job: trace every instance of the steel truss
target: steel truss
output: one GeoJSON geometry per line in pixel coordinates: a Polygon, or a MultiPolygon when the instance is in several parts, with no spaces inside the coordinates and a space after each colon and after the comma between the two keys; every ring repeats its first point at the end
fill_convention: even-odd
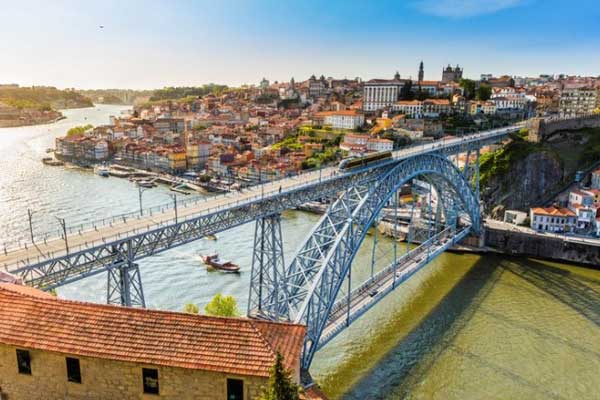
{"type": "Polygon", "coordinates": [[[10,271],[29,285],[48,290],[103,272],[124,259],[123,253],[128,253],[132,261],[144,258],[199,239],[207,235],[216,233],[290,209],[294,208],[311,200],[328,196],[337,196],[337,193],[361,182],[375,181],[385,168],[382,166],[352,174],[344,174],[316,183],[311,183],[280,194],[271,195],[254,201],[177,222],[173,221],[169,224],[125,238],[111,241],[79,251],[71,252],[60,257],[46,260],[10,271]]]}
{"type": "Polygon", "coordinates": [[[444,156],[476,150],[483,145],[496,142],[509,134],[509,130],[485,136],[472,136],[458,142],[436,144],[433,149],[425,149],[419,154],[391,160],[356,171],[323,178],[278,194],[274,194],[212,212],[177,221],[165,222],[162,226],[122,238],[108,240],[102,244],[29,264],[10,271],[30,285],[46,291],[108,270],[107,302],[128,305],[145,305],[139,270],[135,261],[251,221],[263,220],[260,230],[264,232],[278,232],[279,228],[272,216],[315,199],[330,197],[337,198],[322,221],[313,229],[297,256],[287,268],[280,262],[265,258],[267,252],[281,246],[280,234],[254,244],[263,248],[262,259],[255,251],[253,287],[261,278],[265,289],[265,271],[272,270],[284,271],[270,279],[284,278],[284,286],[277,281],[277,288],[270,291],[250,294],[249,314],[311,322],[311,340],[315,341],[321,325],[314,325],[312,321],[322,323],[321,319],[315,318],[325,312],[331,296],[337,293],[340,273],[345,274],[347,261],[353,258],[352,250],[360,243],[365,224],[373,214],[369,210],[376,210],[384,196],[400,178],[405,182],[418,174],[447,178],[439,182],[443,194],[452,193],[444,198],[444,206],[454,201],[453,212],[447,211],[446,220],[454,212],[454,219],[459,220],[460,214],[470,214],[474,230],[479,230],[479,213],[470,212],[478,205],[476,198],[466,195],[469,188],[448,165],[449,161],[444,156]]]}
{"type": "Polygon", "coordinates": [[[274,307],[266,306],[275,303],[279,297],[279,291],[284,280],[282,273],[284,269],[283,242],[281,231],[281,219],[280,214],[275,214],[262,218],[256,221],[254,243],[254,248],[248,306],[248,315],[252,314],[263,318],[272,319],[277,317],[269,313],[274,307]]]}
{"type": "MultiPolygon", "coordinates": [[[[320,338],[343,281],[348,276],[351,263],[370,226],[394,193],[406,182],[417,176],[422,175],[429,177],[444,193],[440,200],[450,197],[456,200],[451,203],[451,207],[466,218],[475,231],[479,228],[479,202],[461,172],[446,158],[440,154],[426,154],[403,160],[372,181],[359,182],[341,193],[309,235],[288,267],[280,274],[283,278],[277,299],[262,304],[262,312],[274,319],[290,320],[308,326],[303,350],[302,367],[307,370],[318,347],[320,338]]],[[[258,314],[250,310],[250,316],[258,316],[258,314]]],[[[446,219],[450,219],[451,212],[447,211],[446,219]]]]}

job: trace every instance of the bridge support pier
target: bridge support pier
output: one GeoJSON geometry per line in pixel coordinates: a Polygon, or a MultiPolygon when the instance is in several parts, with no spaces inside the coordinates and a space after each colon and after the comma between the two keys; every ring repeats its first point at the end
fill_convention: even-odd
{"type": "Polygon", "coordinates": [[[139,268],[137,264],[124,262],[122,266],[117,266],[108,270],[107,293],[107,304],[111,304],[132,307],[138,307],[145,308],[145,302],[139,268]]]}
{"type": "MultiPolygon", "coordinates": [[[[126,252],[125,257],[108,269],[107,276],[107,304],[111,304],[132,307],[138,307],[145,308],[145,301],[139,268],[138,264],[132,262],[133,258],[131,240],[126,243],[126,252]]],[[[113,251],[117,251],[115,248],[113,251]]]]}
{"type": "Polygon", "coordinates": [[[281,229],[281,214],[273,214],[256,221],[250,289],[248,307],[248,315],[250,316],[275,320],[279,318],[278,308],[281,295],[280,291],[285,282],[283,278],[284,267],[283,244],[281,229]]]}

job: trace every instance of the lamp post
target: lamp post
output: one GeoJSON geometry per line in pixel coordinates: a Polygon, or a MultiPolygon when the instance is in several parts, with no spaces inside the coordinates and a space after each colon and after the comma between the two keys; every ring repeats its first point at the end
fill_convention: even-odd
{"type": "Polygon", "coordinates": [[[145,190],[147,190],[138,185],[138,191],[139,205],[140,215],[143,215],[143,210],[142,195],[145,190]]]}
{"type": "Polygon", "coordinates": [[[33,212],[31,209],[27,209],[28,214],[29,228],[32,245],[33,244],[35,243],[34,240],[33,230],[32,219],[33,212]]]}
{"type": "Polygon", "coordinates": [[[62,228],[63,232],[63,237],[64,237],[66,253],[68,254],[69,253],[69,249],[67,236],[66,223],[64,218],[55,217],[58,221],[62,228]]]}
{"type": "Polygon", "coordinates": [[[178,215],[177,200],[177,196],[174,194],[170,194],[174,202],[175,220],[176,225],[178,222],[178,215]]]}

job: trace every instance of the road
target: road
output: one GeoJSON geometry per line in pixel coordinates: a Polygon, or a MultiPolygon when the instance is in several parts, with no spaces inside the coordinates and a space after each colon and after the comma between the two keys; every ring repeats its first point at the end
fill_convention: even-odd
{"type": "MultiPolygon", "coordinates": [[[[346,326],[349,314],[351,321],[356,319],[382,298],[397,285],[407,279],[428,263],[428,254],[435,254],[446,249],[452,245],[450,234],[453,233],[449,228],[438,234],[432,245],[423,244],[412,250],[403,257],[398,259],[396,267],[392,264],[353,291],[350,297],[349,313],[347,300],[341,300],[334,305],[321,337],[322,342],[318,345],[323,346],[346,326]]],[[[459,232],[460,238],[469,229],[459,232]]]]}
{"type": "MultiPolygon", "coordinates": [[[[17,268],[65,255],[68,248],[71,253],[105,243],[121,239],[149,230],[170,224],[175,223],[175,209],[166,207],[162,212],[119,219],[103,225],[96,225],[90,224],[87,229],[77,230],[71,234],[67,234],[67,240],[61,237],[54,238],[27,244],[20,248],[6,249],[0,254],[0,265],[8,272],[13,271],[17,268]]],[[[252,187],[241,192],[234,192],[205,199],[205,200],[180,206],[177,211],[178,221],[196,217],[267,197],[276,196],[280,193],[304,186],[316,184],[322,181],[327,181],[352,172],[340,173],[336,167],[330,167],[319,170],[306,172],[299,175],[252,187]]],[[[393,152],[393,159],[400,160],[422,154],[438,151],[458,145],[503,137],[508,133],[519,128],[519,126],[512,126],[456,138],[442,140],[398,150],[393,152]]]]}

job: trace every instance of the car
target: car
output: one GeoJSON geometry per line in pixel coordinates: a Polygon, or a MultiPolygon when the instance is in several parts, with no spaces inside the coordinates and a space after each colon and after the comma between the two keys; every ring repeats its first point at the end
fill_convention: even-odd
{"type": "Polygon", "coordinates": [[[370,291],[369,294],[370,297],[375,297],[378,293],[378,289],[374,289],[370,291]]]}

